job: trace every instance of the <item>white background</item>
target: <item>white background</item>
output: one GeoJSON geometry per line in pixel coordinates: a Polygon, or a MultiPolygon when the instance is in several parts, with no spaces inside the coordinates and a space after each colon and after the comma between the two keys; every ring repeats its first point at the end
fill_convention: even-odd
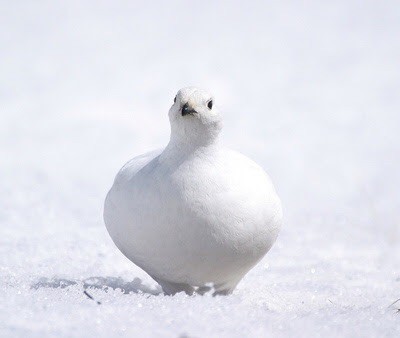
{"type": "Polygon", "coordinates": [[[396,1],[266,1],[262,2],[168,1],[150,2],[122,1],[0,1],[0,335],[25,337],[118,336],[208,337],[317,336],[400,336],[400,316],[390,304],[400,297],[400,37],[400,4],[396,1]],[[120,254],[109,237],[102,222],[102,203],[117,171],[131,157],[166,144],[170,135],[167,112],[178,89],[188,85],[202,86],[215,94],[217,104],[224,115],[224,143],[250,157],[267,169],[283,201],[285,222],[280,238],[265,259],[244,278],[233,295],[226,297],[163,296],[154,281],[120,254]],[[87,298],[82,291],[90,286],[88,291],[101,305],[87,298]]]}

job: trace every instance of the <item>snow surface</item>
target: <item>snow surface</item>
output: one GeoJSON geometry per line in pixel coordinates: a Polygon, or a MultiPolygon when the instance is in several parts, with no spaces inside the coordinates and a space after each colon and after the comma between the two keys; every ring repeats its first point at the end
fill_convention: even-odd
{"type": "Polygon", "coordinates": [[[2,2],[0,14],[0,301],[0,337],[114,337],[197,337],[290,336],[399,337],[400,315],[391,303],[400,297],[400,132],[400,39],[400,7],[397,1],[273,2],[190,2],[79,1],[2,2]],[[265,259],[246,276],[231,297],[162,296],[156,283],[121,255],[109,238],[102,221],[102,202],[118,169],[132,156],[165,145],[169,136],[167,112],[178,88],[189,85],[203,86],[213,92],[225,116],[224,143],[254,159],[269,172],[282,199],[286,220],[279,240],[265,259]],[[85,296],[84,289],[95,299],[85,296]]]}

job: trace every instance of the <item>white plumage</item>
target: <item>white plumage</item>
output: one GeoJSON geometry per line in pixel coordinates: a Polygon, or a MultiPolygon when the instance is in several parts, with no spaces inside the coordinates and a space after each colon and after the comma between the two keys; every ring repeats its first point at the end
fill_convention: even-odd
{"type": "Polygon", "coordinates": [[[189,86],[179,91],[169,112],[171,127],[171,138],[165,149],[144,154],[129,161],[118,173],[105,201],[104,218],[107,229],[114,242],[126,257],[144,270],[161,285],[165,293],[172,294],[182,291],[192,294],[196,287],[202,288],[212,283],[217,293],[226,294],[231,293],[241,279],[268,252],[278,235],[282,220],[281,203],[267,175],[257,164],[240,154],[221,146],[219,136],[222,125],[220,116],[213,103],[213,98],[205,91],[189,86]]]}

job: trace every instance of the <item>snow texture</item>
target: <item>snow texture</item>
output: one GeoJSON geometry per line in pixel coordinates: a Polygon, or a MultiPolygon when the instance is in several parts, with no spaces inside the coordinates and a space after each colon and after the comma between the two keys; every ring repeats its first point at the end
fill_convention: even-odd
{"type": "Polygon", "coordinates": [[[400,297],[400,133],[400,54],[400,7],[397,1],[273,2],[201,2],[67,1],[3,1],[0,13],[0,156],[0,337],[243,337],[284,336],[398,337],[400,333],[400,304],[389,305],[400,297]],[[224,143],[260,163],[271,176],[284,206],[284,228],[272,250],[242,281],[231,297],[164,295],[152,279],[121,255],[110,239],[102,221],[102,204],[117,170],[132,156],[165,145],[169,138],[168,110],[178,88],[194,84],[212,91],[225,118],[224,143]]]}

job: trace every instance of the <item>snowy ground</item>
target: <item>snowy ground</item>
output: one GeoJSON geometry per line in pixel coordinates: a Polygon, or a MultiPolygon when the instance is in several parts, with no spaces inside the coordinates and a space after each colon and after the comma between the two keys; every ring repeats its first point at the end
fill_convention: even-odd
{"type": "Polygon", "coordinates": [[[183,1],[152,3],[127,1],[1,2],[0,17],[0,337],[125,337],[195,337],[292,336],[399,337],[400,316],[390,304],[400,297],[400,95],[400,7],[397,1],[286,2],[190,2],[183,1]],[[113,245],[102,222],[102,202],[120,165],[135,155],[167,143],[169,132],[167,111],[178,88],[193,84],[212,90],[225,117],[224,142],[259,162],[270,174],[283,201],[286,224],[276,244],[264,260],[245,277],[233,295],[226,297],[159,296],[160,289],[146,274],[123,257],[113,245]],[[85,288],[96,301],[84,295],[85,288]]]}

